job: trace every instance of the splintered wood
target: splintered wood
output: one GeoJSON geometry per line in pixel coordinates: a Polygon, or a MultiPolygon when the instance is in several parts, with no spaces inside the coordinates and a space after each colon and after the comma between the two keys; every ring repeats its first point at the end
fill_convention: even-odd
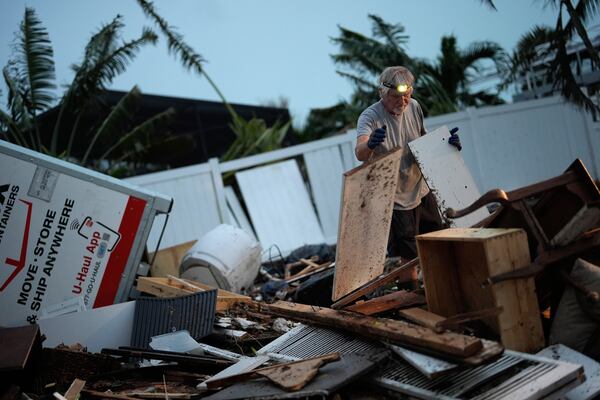
{"type": "Polygon", "coordinates": [[[377,277],[383,272],[389,231],[399,170],[399,164],[402,149],[398,148],[381,157],[349,171],[344,174],[342,201],[341,207],[332,300],[335,301],[377,277]]]}

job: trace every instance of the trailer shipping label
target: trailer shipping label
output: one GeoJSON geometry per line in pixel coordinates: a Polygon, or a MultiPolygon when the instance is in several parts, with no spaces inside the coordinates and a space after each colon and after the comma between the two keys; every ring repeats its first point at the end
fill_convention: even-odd
{"type": "Polygon", "coordinates": [[[88,309],[113,304],[135,239],[146,204],[144,200],[22,160],[10,157],[0,157],[0,326],[15,326],[35,322],[41,312],[62,302],[80,297],[88,309]]]}

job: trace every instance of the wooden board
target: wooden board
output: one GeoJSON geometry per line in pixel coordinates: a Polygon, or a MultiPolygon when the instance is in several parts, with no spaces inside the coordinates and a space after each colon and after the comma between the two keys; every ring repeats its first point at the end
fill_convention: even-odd
{"type": "Polygon", "coordinates": [[[436,330],[436,324],[445,320],[445,318],[441,316],[423,309],[415,307],[416,308],[410,308],[398,311],[398,314],[402,317],[410,321],[419,325],[427,327],[433,330],[436,330]]]}
{"type": "MultiPolygon", "coordinates": [[[[165,248],[156,252],[156,256],[150,270],[151,277],[165,277],[169,275],[179,276],[179,268],[181,261],[185,255],[198,240],[194,240],[166,248],[165,248]]],[[[154,257],[154,253],[150,253],[149,258],[151,261],[154,257]]]]}
{"type": "Polygon", "coordinates": [[[34,349],[37,341],[37,346],[41,348],[40,329],[38,325],[27,325],[25,326],[0,329],[0,343],[2,355],[0,358],[0,371],[7,371],[20,370],[24,369],[34,349]]]}
{"type": "Polygon", "coordinates": [[[534,278],[519,279],[501,282],[484,288],[481,284],[490,276],[527,267],[530,263],[530,258],[526,234],[520,229],[450,229],[417,236],[417,244],[429,311],[444,317],[451,317],[462,313],[502,307],[503,311],[498,316],[483,319],[483,321],[500,335],[503,345],[510,349],[525,352],[537,351],[545,345],[535,287],[534,278]]]}
{"type": "MultiPolygon", "coordinates": [[[[448,208],[463,209],[479,198],[481,194],[473,178],[462,157],[461,152],[453,146],[449,145],[447,141],[450,137],[449,130],[445,125],[413,141],[408,144],[428,185],[435,197],[442,217],[448,208]]],[[[452,227],[468,227],[472,226],[489,215],[487,208],[483,207],[462,218],[448,220],[452,227]]]]}
{"type": "Polygon", "coordinates": [[[354,169],[344,174],[342,199],[336,256],[336,264],[332,296],[332,300],[335,301],[379,276],[383,272],[395,193],[399,171],[399,164],[402,149],[398,148],[383,156],[354,169]]]}
{"type": "Polygon", "coordinates": [[[355,301],[361,297],[371,293],[377,289],[393,282],[398,281],[402,283],[414,280],[412,276],[416,275],[416,268],[418,265],[418,257],[402,265],[385,275],[379,277],[340,299],[330,307],[334,309],[340,309],[355,301]]]}
{"type": "Polygon", "coordinates": [[[395,292],[368,300],[363,302],[357,303],[351,306],[345,308],[345,310],[360,313],[366,315],[373,315],[392,310],[398,310],[402,308],[412,307],[425,304],[425,297],[421,295],[403,290],[400,290],[395,292]]]}
{"type": "MultiPolygon", "coordinates": [[[[137,290],[146,293],[159,297],[177,297],[201,291],[205,291],[214,289],[213,287],[194,281],[181,279],[193,286],[182,285],[167,278],[143,277],[139,277],[137,281],[137,290]]],[[[231,292],[221,289],[217,289],[217,300],[216,311],[226,311],[234,305],[240,303],[247,303],[252,301],[250,297],[231,292]]]]}
{"type": "Polygon", "coordinates": [[[324,242],[324,236],[307,190],[295,160],[288,160],[235,173],[237,180],[257,236],[263,248],[268,249],[273,245],[277,245],[283,256],[304,244],[316,244],[324,242]]]}
{"type": "Polygon", "coordinates": [[[332,310],[333,309],[280,301],[270,305],[260,305],[262,311],[287,318],[300,321],[353,332],[371,339],[384,340],[397,344],[407,344],[417,348],[433,350],[442,354],[460,357],[467,357],[477,354],[482,348],[482,342],[477,338],[450,332],[438,334],[426,328],[396,320],[370,317],[351,312],[332,310]]]}

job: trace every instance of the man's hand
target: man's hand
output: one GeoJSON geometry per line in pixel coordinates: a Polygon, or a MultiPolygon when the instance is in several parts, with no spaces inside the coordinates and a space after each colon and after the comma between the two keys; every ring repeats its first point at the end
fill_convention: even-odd
{"type": "Polygon", "coordinates": [[[386,126],[385,124],[382,128],[378,128],[374,130],[371,134],[367,143],[368,148],[372,150],[373,150],[385,140],[386,136],[386,126]]]}
{"type": "Polygon", "coordinates": [[[454,146],[460,151],[462,148],[461,144],[460,139],[457,133],[456,132],[460,129],[456,127],[450,130],[450,135],[451,135],[448,141],[449,144],[454,146]]]}

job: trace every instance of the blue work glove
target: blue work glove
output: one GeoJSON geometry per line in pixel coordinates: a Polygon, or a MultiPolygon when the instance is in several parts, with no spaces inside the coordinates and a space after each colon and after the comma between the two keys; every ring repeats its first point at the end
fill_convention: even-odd
{"type": "Polygon", "coordinates": [[[386,137],[386,126],[385,124],[382,128],[378,128],[374,130],[371,134],[367,143],[368,148],[372,150],[374,149],[384,141],[386,137]]]}
{"type": "Polygon", "coordinates": [[[450,135],[451,135],[448,141],[449,144],[454,146],[460,151],[462,148],[459,136],[456,132],[460,129],[457,127],[454,128],[450,130],[450,135]]]}

